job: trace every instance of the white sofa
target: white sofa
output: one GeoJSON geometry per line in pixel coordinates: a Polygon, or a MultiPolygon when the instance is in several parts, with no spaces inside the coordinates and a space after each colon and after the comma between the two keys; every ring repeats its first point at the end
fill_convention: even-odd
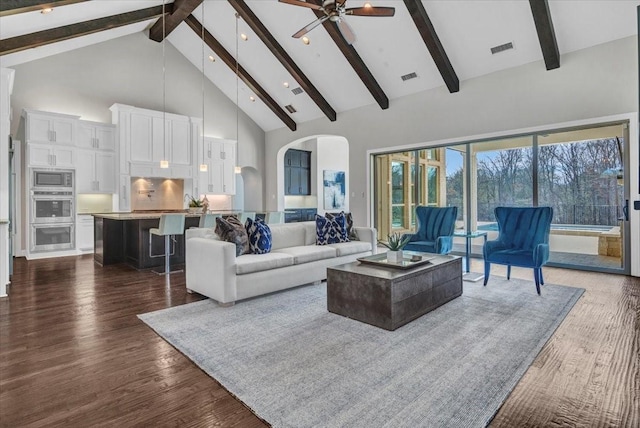
{"type": "Polygon", "coordinates": [[[222,305],[226,306],[240,300],[326,279],[326,267],[355,261],[357,258],[375,253],[377,245],[377,234],[374,228],[354,227],[359,240],[343,243],[317,246],[315,221],[269,225],[272,235],[272,248],[269,254],[247,254],[236,257],[236,248],[235,244],[220,240],[211,229],[195,228],[186,230],[186,291],[199,293],[215,300],[222,305]]]}

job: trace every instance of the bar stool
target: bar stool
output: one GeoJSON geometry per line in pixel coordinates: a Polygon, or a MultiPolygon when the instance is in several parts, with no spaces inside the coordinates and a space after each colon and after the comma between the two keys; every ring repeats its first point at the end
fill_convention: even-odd
{"type": "Polygon", "coordinates": [[[275,224],[279,224],[284,223],[284,211],[280,211],[276,212],[267,212],[265,221],[268,225],[275,224]]]}
{"type": "Polygon", "coordinates": [[[149,256],[152,258],[161,257],[165,257],[165,266],[164,271],[158,271],[154,270],[153,272],[162,275],[167,275],[176,272],[183,272],[180,270],[170,271],[170,258],[175,252],[175,248],[176,240],[175,235],[184,235],[185,215],[183,214],[162,214],[160,218],[159,228],[150,228],[149,241],[149,256]],[[164,236],[165,240],[165,251],[163,255],[152,255],[152,235],[164,236]],[[170,251],[171,246],[169,242],[173,239],[173,249],[170,251]]]}
{"type": "Polygon", "coordinates": [[[238,218],[240,222],[244,225],[246,222],[247,218],[251,218],[254,219],[256,215],[256,212],[252,212],[244,211],[240,213],[239,212],[238,218]]]}
{"type": "Polygon", "coordinates": [[[222,216],[219,214],[213,214],[205,213],[200,216],[199,224],[198,228],[210,228],[215,227],[216,223],[215,218],[222,216]]]}

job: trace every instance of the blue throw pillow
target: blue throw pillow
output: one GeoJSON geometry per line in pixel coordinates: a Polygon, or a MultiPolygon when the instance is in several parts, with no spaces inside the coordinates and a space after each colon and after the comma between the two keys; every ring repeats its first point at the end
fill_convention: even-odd
{"type": "Polygon", "coordinates": [[[330,219],[317,215],[316,216],[316,245],[324,245],[343,242],[349,242],[346,226],[346,220],[344,214],[339,214],[330,219]]]}
{"type": "Polygon", "coordinates": [[[255,254],[266,254],[270,252],[272,247],[272,238],[270,228],[261,218],[257,218],[254,220],[249,218],[246,222],[246,226],[251,252],[255,254]]]}

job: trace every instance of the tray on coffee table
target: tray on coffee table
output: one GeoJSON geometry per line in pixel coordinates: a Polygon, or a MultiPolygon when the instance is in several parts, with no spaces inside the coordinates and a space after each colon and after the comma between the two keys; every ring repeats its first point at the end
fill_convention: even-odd
{"type": "Polygon", "coordinates": [[[387,260],[387,256],[386,253],[377,254],[356,259],[361,263],[393,268],[400,269],[410,269],[414,267],[430,263],[430,261],[437,257],[437,254],[421,252],[407,251],[403,251],[403,259],[399,262],[394,262],[387,260]]]}

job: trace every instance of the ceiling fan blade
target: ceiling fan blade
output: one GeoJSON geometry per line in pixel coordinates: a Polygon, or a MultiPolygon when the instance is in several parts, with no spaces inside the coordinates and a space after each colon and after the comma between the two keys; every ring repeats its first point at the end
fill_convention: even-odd
{"type": "Polygon", "coordinates": [[[300,6],[318,10],[323,10],[323,7],[318,5],[314,3],[311,3],[300,0],[279,0],[279,2],[280,2],[297,6],[300,6]]]}
{"type": "Polygon", "coordinates": [[[326,20],[330,18],[328,16],[324,16],[312,22],[306,26],[304,27],[292,36],[294,38],[299,38],[303,36],[313,29],[314,28],[326,21],[326,20]]]}
{"type": "Polygon", "coordinates": [[[344,19],[339,19],[336,23],[342,35],[348,44],[352,44],[356,41],[356,37],[355,34],[350,26],[344,19]]]}
{"type": "Polygon", "coordinates": [[[395,15],[395,8],[391,7],[376,7],[370,6],[368,7],[363,7],[351,8],[345,10],[345,15],[362,16],[390,17],[395,15]]]}

